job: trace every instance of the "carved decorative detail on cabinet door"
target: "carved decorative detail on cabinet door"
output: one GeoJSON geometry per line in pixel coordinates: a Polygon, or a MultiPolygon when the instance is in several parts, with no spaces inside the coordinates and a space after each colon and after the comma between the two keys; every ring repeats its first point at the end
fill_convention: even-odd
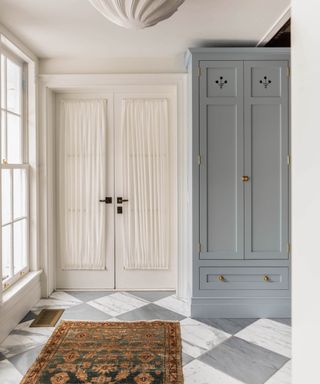
{"type": "Polygon", "coordinates": [[[228,82],[226,79],[225,81],[223,76],[220,76],[219,80],[218,80],[215,81],[217,85],[218,83],[218,87],[219,85],[220,89],[224,89],[223,88],[228,82]]]}
{"type": "Polygon", "coordinates": [[[267,87],[273,82],[266,76],[264,76],[263,80],[260,80],[260,84],[263,84],[265,89],[269,88],[267,87]]]}

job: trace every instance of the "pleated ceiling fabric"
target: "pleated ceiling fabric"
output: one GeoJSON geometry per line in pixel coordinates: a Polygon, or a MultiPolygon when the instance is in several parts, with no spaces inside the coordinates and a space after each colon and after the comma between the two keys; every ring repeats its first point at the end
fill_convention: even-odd
{"type": "Polygon", "coordinates": [[[59,154],[59,189],[58,202],[60,257],[62,269],[101,270],[106,268],[106,247],[105,243],[106,227],[105,205],[98,201],[105,197],[106,175],[106,141],[107,119],[107,100],[62,100],[60,105],[59,154]]]}
{"type": "Polygon", "coordinates": [[[122,101],[122,134],[123,156],[123,180],[124,196],[129,198],[128,206],[124,210],[124,237],[124,265],[125,269],[169,269],[170,233],[170,214],[169,210],[170,202],[170,174],[168,106],[166,99],[127,99],[122,101]]]}
{"type": "Polygon", "coordinates": [[[138,29],[149,27],[154,25],[165,19],[169,18],[174,13],[175,13],[184,0],[89,0],[92,5],[103,15],[112,22],[122,27],[138,29]]]}

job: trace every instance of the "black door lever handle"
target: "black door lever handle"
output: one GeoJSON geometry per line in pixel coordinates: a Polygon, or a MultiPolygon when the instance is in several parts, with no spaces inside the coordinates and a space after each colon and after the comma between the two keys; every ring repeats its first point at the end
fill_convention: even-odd
{"type": "Polygon", "coordinates": [[[105,199],[100,199],[99,202],[104,202],[106,204],[112,204],[112,197],[105,197],[105,199]]]}
{"type": "Polygon", "coordinates": [[[129,200],[128,199],[124,199],[121,197],[117,197],[117,204],[122,204],[124,202],[128,202],[129,200]]]}

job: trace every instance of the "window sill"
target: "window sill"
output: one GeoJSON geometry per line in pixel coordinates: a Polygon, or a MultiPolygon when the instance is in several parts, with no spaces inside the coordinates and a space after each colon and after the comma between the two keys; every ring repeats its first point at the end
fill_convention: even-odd
{"type": "Polygon", "coordinates": [[[28,273],[22,278],[5,291],[3,292],[2,297],[2,305],[7,303],[11,300],[21,292],[25,290],[27,286],[36,281],[39,279],[42,272],[42,270],[38,270],[40,271],[33,271],[28,273]]]}

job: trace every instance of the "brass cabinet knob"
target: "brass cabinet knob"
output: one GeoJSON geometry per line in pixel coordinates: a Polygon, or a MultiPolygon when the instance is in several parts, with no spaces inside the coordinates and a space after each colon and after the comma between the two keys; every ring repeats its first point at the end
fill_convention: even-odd
{"type": "Polygon", "coordinates": [[[219,275],[218,278],[219,281],[225,281],[225,279],[223,275],[219,275]]]}
{"type": "Polygon", "coordinates": [[[268,275],[264,275],[263,280],[266,282],[268,282],[270,279],[268,275]]]}
{"type": "Polygon", "coordinates": [[[249,180],[249,176],[242,176],[242,181],[244,182],[248,182],[249,180]]]}

